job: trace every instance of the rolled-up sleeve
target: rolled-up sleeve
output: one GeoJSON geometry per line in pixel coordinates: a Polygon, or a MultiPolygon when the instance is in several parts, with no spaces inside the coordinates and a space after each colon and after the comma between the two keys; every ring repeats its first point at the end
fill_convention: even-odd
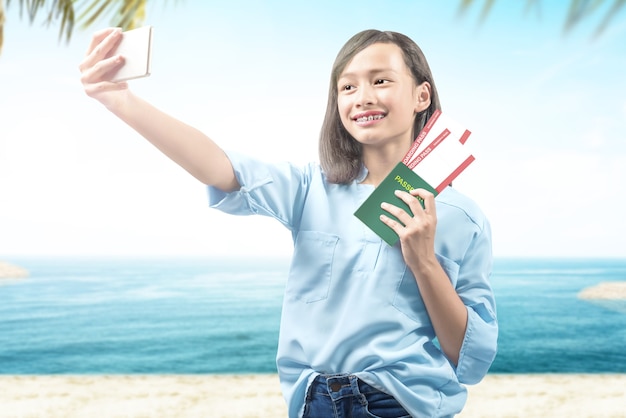
{"type": "Polygon", "coordinates": [[[466,306],[468,314],[467,327],[456,370],[458,381],[467,384],[474,384],[479,382],[487,373],[496,355],[497,349],[498,327],[494,294],[489,282],[492,269],[492,250],[491,231],[488,221],[484,219],[474,235],[460,266],[457,287],[457,291],[466,306]]]}
{"type": "Polygon", "coordinates": [[[227,193],[208,185],[208,195],[210,207],[235,215],[249,215],[258,214],[275,218],[288,228],[292,230],[303,201],[302,197],[304,188],[302,184],[307,182],[306,177],[307,171],[287,163],[276,163],[270,164],[236,152],[227,152],[240,187],[237,191],[227,193]]]}

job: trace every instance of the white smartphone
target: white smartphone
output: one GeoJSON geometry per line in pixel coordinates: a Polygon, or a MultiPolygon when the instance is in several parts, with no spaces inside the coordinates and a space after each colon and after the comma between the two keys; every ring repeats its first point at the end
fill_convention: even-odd
{"type": "Polygon", "coordinates": [[[153,26],[145,26],[143,27],[127,31],[122,33],[122,38],[117,47],[108,55],[111,56],[119,54],[125,59],[123,66],[118,69],[113,75],[111,81],[118,82],[149,76],[151,69],[151,63],[153,36],[153,26]]]}

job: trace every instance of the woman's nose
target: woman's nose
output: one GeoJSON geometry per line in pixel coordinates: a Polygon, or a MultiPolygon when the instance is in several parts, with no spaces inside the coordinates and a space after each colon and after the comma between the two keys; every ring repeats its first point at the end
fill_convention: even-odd
{"type": "Polygon", "coordinates": [[[357,106],[366,106],[374,104],[376,101],[374,89],[370,86],[364,85],[358,88],[356,102],[357,106]]]}

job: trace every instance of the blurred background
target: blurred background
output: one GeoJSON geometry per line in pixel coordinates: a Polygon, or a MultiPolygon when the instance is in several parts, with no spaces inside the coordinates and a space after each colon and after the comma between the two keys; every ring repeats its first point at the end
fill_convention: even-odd
{"type": "Polygon", "coordinates": [[[626,16],[624,1],[443,1],[401,0],[392,2],[356,1],[142,1],[37,2],[3,1],[3,48],[0,57],[0,256],[31,255],[290,255],[291,235],[271,220],[231,217],[208,209],[204,187],[82,92],[78,68],[95,30],[122,23],[127,27],[149,24],[155,27],[152,76],[130,82],[132,90],[165,111],[198,128],[227,148],[252,153],[262,158],[303,163],[317,159],[318,134],[325,109],[330,70],[337,51],[350,36],[366,28],[404,32],[420,45],[430,62],[445,111],[473,131],[470,141],[477,159],[455,183],[455,187],[474,198],[492,221],[496,257],[623,257],[626,253],[626,224],[623,220],[626,185],[626,16]],[[136,3],[129,16],[117,11],[125,4],[136,3]],[[67,16],[74,10],[74,26],[67,16]],[[92,16],[102,6],[103,14],[92,16]]]}

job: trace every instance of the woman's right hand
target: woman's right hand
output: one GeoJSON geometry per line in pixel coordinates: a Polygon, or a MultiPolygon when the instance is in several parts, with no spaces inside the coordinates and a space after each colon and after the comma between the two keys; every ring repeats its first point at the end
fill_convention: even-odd
{"type": "Polygon", "coordinates": [[[122,66],[124,62],[124,58],[118,55],[111,55],[110,53],[122,38],[122,32],[121,28],[107,28],[94,33],[90,44],[83,60],[78,67],[81,72],[81,81],[83,85],[85,93],[89,96],[99,101],[110,109],[118,105],[128,92],[128,84],[125,82],[111,82],[110,79],[114,70],[122,66]]]}
{"type": "Polygon", "coordinates": [[[123,57],[111,53],[122,38],[122,31],[118,28],[108,28],[94,33],[84,59],[80,64],[81,80],[86,94],[102,103],[115,115],[154,145],[166,155],[203,183],[214,186],[226,192],[237,190],[239,185],[230,160],[217,144],[200,131],[172,117],[131,93],[126,82],[114,82],[110,81],[116,69],[123,65],[123,57]]]}

